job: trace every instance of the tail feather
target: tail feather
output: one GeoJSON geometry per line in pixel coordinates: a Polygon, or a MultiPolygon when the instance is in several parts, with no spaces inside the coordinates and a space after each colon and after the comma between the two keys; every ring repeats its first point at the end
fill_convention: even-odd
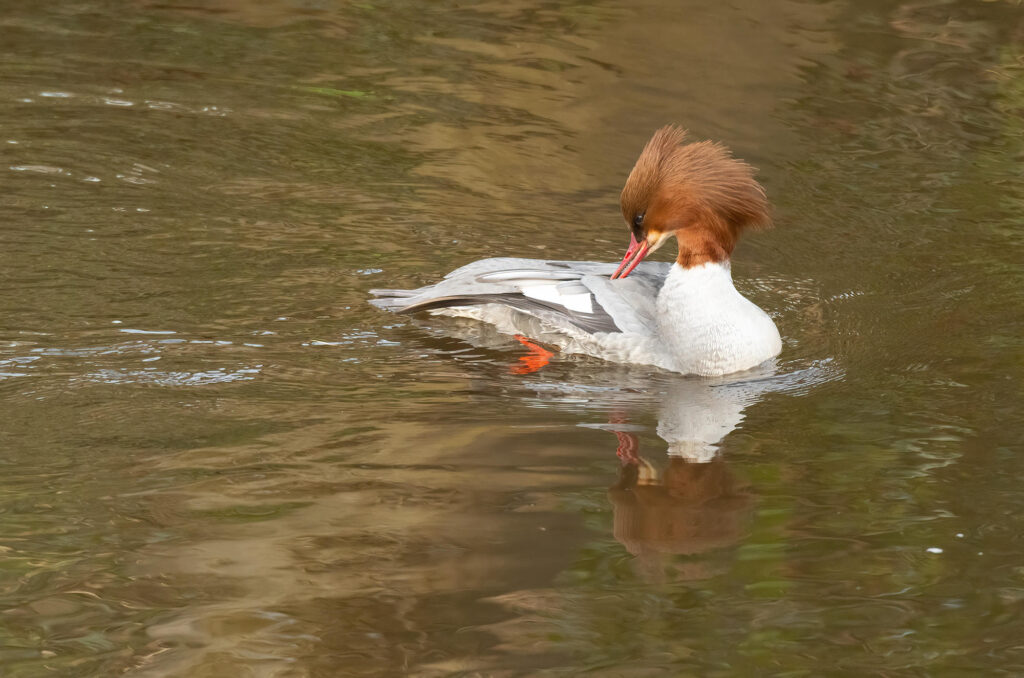
{"type": "Polygon", "coordinates": [[[404,298],[390,297],[380,297],[382,298],[368,299],[369,303],[380,309],[398,312],[402,312],[407,303],[404,298]]]}
{"type": "Polygon", "coordinates": [[[402,304],[402,307],[396,311],[403,314],[410,314],[415,312],[448,308],[455,306],[470,306],[488,303],[502,302],[505,300],[497,295],[462,295],[458,296],[437,297],[410,304],[402,304]]]}
{"type": "Polygon", "coordinates": [[[369,290],[369,293],[375,296],[381,297],[404,298],[410,297],[415,295],[421,290],[391,289],[380,288],[369,290]]]}

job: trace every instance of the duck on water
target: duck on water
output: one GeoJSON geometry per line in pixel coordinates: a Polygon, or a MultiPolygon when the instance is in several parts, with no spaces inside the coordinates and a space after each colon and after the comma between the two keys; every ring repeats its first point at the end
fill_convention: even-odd
{"type": "Polygon", "coordinates": [[[725,146],[709,141],[686,143],[686,131],[672,125],[659,129],[644,147],[623,188],[620,207],[631,232],[630,244],[621,263],[505,258],[482,259],[456,269],[438,283],[412,290],[372,289],[377,307],[401,313],[429,312],[477,319],[495,325],[500,331],[558,347],[563,352],[584,354],[616,362],[650,365],[685,374],[718,376],[750,369],[780,354],[780,335],[770,316],[734,289],[729,259],[742,230],[770,226],[769,205],[750,165],[733,157],[725,146]],[[643,260],[674,236],[679,249],[675,263],[648,262],[643,260]]]}

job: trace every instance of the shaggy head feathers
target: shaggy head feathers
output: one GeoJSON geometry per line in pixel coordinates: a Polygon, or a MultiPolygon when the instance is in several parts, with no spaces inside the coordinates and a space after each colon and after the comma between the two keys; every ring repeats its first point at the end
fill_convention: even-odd
{"type": "Polygon", "coordinates": [[[686,130],[670,125],[658,130],[644,148],[626,182],[621,195],[622,214],[631,227],[640,226],[647,233],[673,232],[679,242],[682,261],[684,246],[702,251],[701,261],[728,258],[742,229],[771,226],[769,207],[763,187],[754,179],[754,168],[733,156],[724,145],[708,141],[685,143],[686,130]]]}

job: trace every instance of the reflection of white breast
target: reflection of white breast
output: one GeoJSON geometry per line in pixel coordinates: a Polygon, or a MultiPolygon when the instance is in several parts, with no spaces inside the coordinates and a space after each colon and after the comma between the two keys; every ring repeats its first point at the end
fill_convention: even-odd
{"type": "Polygon", "coordinates": [[[686,379],[673,383],[662,402],[657,431],[658,435],[668,443],[668,454],[696,462],[710,461],[716,455],[718,443],[727,435],[738,427],[743,420],[745,408],[757,400],[764,391],[765,382],[747,382],[713,385],[702,380],[686,379]]]}

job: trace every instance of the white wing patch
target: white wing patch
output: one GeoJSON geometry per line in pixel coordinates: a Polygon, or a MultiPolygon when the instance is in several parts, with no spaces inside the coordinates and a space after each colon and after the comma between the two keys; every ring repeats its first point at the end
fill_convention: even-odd
{"type": "Polygon", "coordinates": [[[572,311],[587,313],[593,313],[593,298],[589,290],[581,284],[575,281],[571,281],[559,284],[538,284],[521,287],[522,294],[527,297],[541,301],[558,304],[572,311]]]}

